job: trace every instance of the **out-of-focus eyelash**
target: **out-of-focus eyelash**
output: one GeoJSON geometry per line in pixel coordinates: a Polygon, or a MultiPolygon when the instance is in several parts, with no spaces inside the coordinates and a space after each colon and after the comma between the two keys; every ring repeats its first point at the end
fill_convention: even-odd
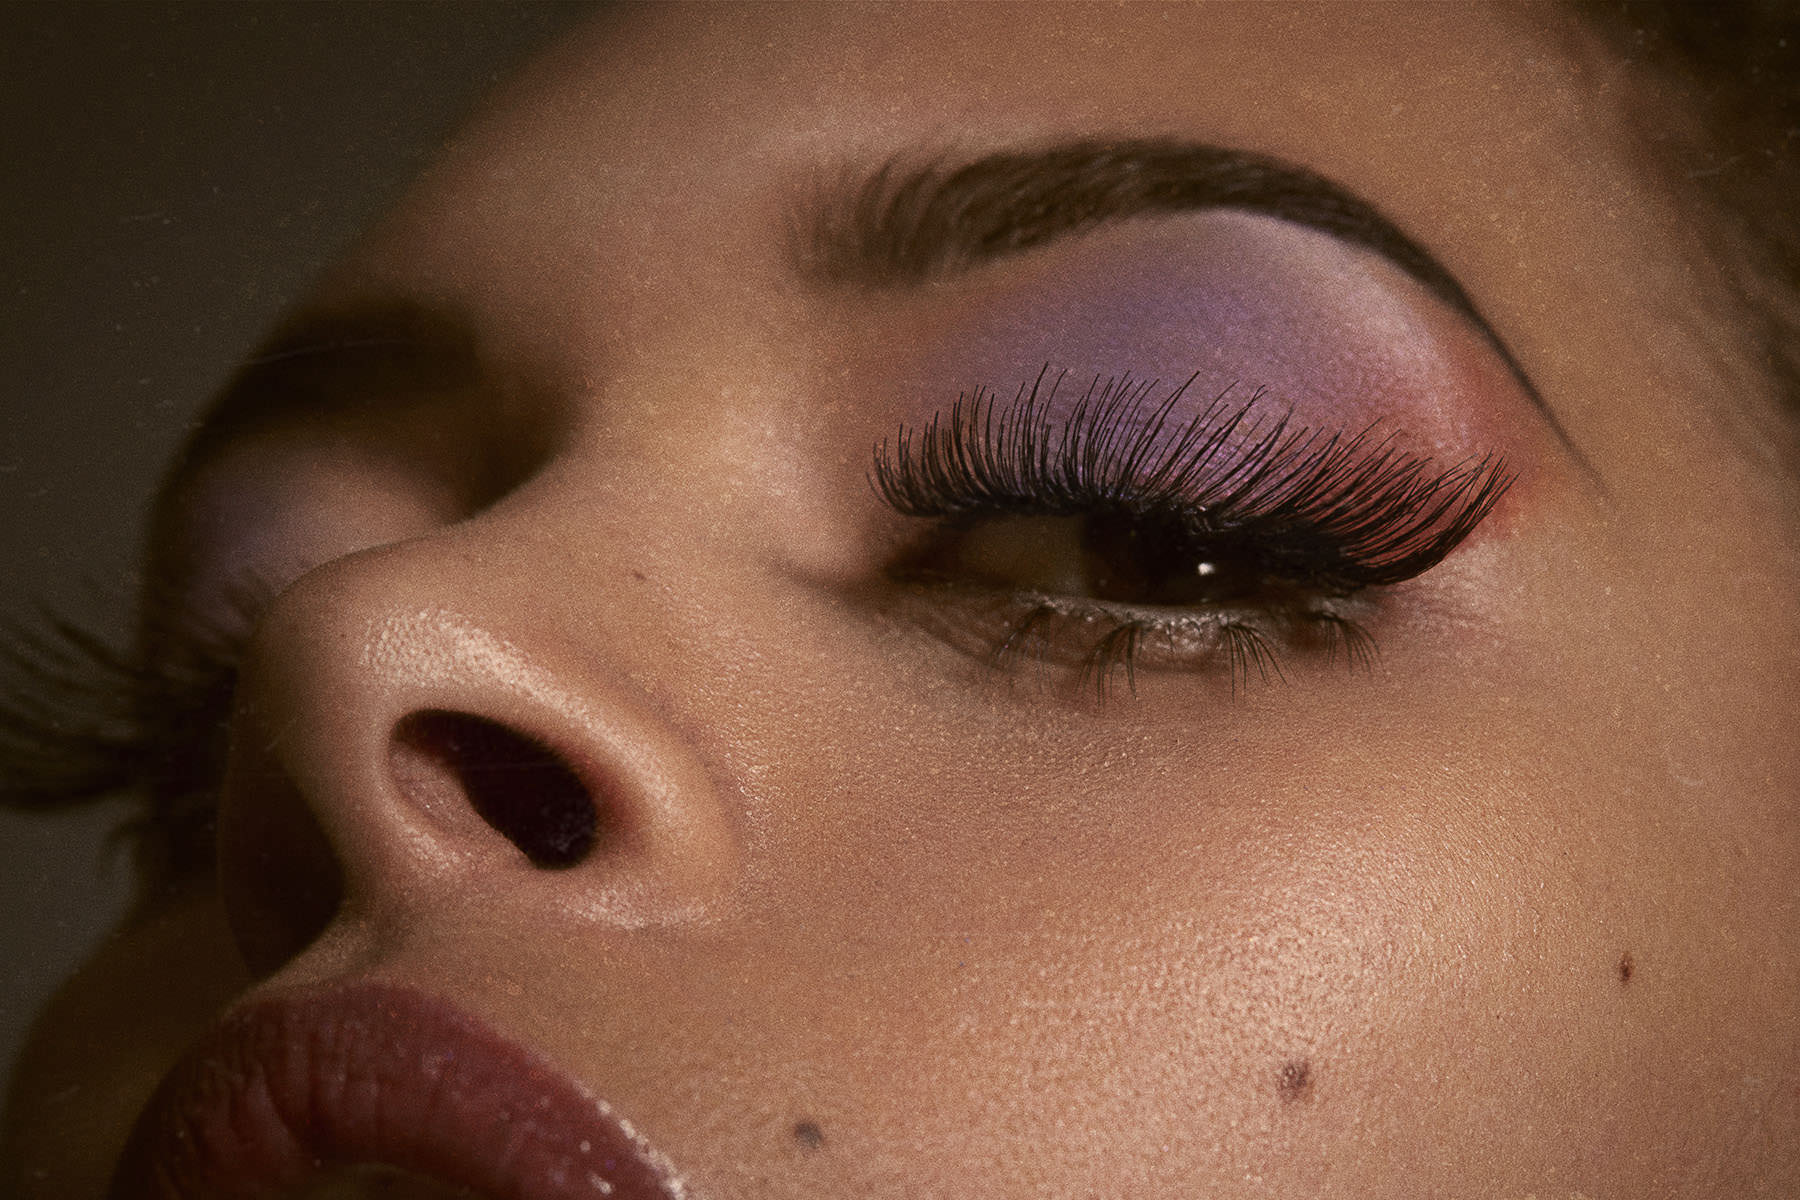
{"type": "MultiPolygon", "coordinates": [[[[243,634],[251,622],[237,610],[251,608],[251,587],[232,590],[227,616],[211,628],[182,627],[162,637],[156,654],[126,653],[76,622],[47,615],[38,627],[7,629],[0,658],[7,679],[0,698],[0,804],[25,811],[44,811],[125,794],[140,800],[144,810],[120,831],[132,843],[147,879],[176,880],[209,873],[213,863],[217,785],[222,773],[243,634]]],[[[149,628],[174,628],[158,618],[166,606],[146,603],[149,628]]]]}
{"type": "Polygon", "coordinates": [[[1299,426],[1256,393],[1239,401],[1220,394],[1189,419],[1177,418],[1192,379],[1156,400],[1157,382],[1096,378],[1060,419],[1052,416],[1061,379],[1044,372],[1005,403],[989,390],[966,395],[919,430],[905,427],[875,450],[870,484],[895,512],[933,522],[922,546],[903,556],[893,572],[906,581],[965,586],[940,567],[944,545],[985,522],[1011,518],[1076,518],[1198,570],[1217,583],[1189,581],[1175,603],[1134,604],[1044,593],[1017,596],[988,658],[997,665],[1036,649],[1041,656],[1072,631],[1087,639],[1083,671],[1103,697],[1118,671],[1134,689],[1141,649],[1155,641],[1206,643],[1205,657],[1228,668],[1234,686],[1281,675],[1278,647],[1299,641],[1355,664],[1373,660],[1375,641],[1349,611],[1357,596],[1416,577],[1443,560],[1486,517],[1516,478],[1499,456],[1487,454],[1445,467],[1401,448],[1375,424],[1356,432],[1326,432],[1299,426]]]}

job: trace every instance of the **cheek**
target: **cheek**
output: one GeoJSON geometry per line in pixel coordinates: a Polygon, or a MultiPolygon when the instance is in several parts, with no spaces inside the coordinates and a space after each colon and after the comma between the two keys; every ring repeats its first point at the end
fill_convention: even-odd
{"type": "Polygon", "coordinates": [[[864,748],[855,761],[833,765],[795,751],[766,796],[766,902],[750,902],[771,926],[772,962],[721,968],[717,977],[752,982],[739,996],[746,1005],[784,1016],[781,1036],[732,1043],[725,1075],[760,1080],[762,1094],[799,1097],[828,1125],[881,1147],[927,1144],[942,1150],[905,1166],[921,1194],[966,1194],[972,1158],[1045,1173],[1027,1185],[983,1194],[1195,1194],[1196,1179],[1229,1186],[1247,1171],[1280,1174],[1270,1143],[1335,1147],[1368,1117],[1369,1067],[1391,1048],[1381,1029],[1412,983],[1406,965],[1419,948],[1407,930],[1435,901],[1426,830],[1415,840],[1382,798],[1284,792],[1273,781],[1317,774],[1306,754],[1246,768],[1238,730],[1214,729],[1210,760],[1188,761],[1169,747],[1195,734],[1165,722],[1150,736],[1113,727],[1110,743],[1088,728],[1015,718],[1005,733],[984,729],[979,717],[934,739],[897,703],[832,713],[839,736],[864,748]],[[1018,1140],[1037,1148],[1021,1167],[1018,1140]]]}
{"type": "Polygon", "coordinates": [[[1655,794],[1653,769],[1603,779],[1549,711],[1534,725],[1492,703],[1441,689],[1406,711],[1318,718],[1259,736],[1255,700],[1186,729],[1143,705],[1109,743],[1078,727],[985,731],[978,715],[933,739],[896,703],[818,716],[864,749],[855,761],[779,773],[764,795],[769,848],[812,846],[820,853],[774,860],[762,881],[771,951],[713,972],[739,982],[738,1003],[783,1017],[766,1033],[705,1050],[722,1093],[748,1079],[877,1152],[923,1143],[949,1150],[904,1167],[924,1194],[953,1194],[983,1153],[1046,1177],[1004,1194],[1129,1194],[1231,1194],[1247,1173],[1309,1195],[1307,1180],[1351,1180],[1338,1194],[1391,1193],[1393,1160],[1367,1156],[1370,1139],[1395,1146],[1411,1180],[1455,1193],[1472,1176],[1528,1192],[1566,1168],[1570,1145],[1629,1160],[1645,1121],[1675,1120],[1657,1107],[1723,1082],[1681,1057],[1730,1014],[1682,1011],[1669,989],[1670,933],[1658,930],[1658,881],[1714,877],[1692,839],[1657,834],[1654,811],[1631,802],[1655,794]],[[1431,1160],[1417,1130],[1436,1129],[1474,1174],[1431,1160]],[[1041,1147],[1024,1168],[1001,1136],[979,1145],[976,1128],[1041,1147]],[[1520,1138],[1526,1123],[1567,1131],[1568,1141],[1520,1138]],[[1617,974],[1626,951],[1639,963],[1628,988],[1617,974]]]}

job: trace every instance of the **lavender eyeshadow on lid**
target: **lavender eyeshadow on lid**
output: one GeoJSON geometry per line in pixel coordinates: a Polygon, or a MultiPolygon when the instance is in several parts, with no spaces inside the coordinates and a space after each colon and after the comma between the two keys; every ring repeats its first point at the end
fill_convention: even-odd
{"type": "Polygon", "coordinates": [[[1170,422],[1177,427],[1201,415],[1222,396],[1233,409],[1260,395],[1257,412],[1319,430],[1357,432],[1375,424],[1413,450],[1455,460],[1496,447],[1488,434],[1496,389],[1520,390],[1499,355],[1474,326],[1381,256],[1316,230],[1257,213],[1220,210],[1132,221],[996,264],[907,300],[880,353],[884,393],[894,397],[906,421],[917,425],[979,388],[996,394],[1001,405],[1046,370],[1063,381],[1041,413],[1049,424],[1060,424],[1096,380],[1158,381],[1146,397],[1159,401],[1193,377],[1170,422]]]}

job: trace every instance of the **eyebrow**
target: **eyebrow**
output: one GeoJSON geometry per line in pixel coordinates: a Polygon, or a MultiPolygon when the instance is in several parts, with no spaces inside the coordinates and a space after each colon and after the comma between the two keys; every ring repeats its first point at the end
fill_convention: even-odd
{"type": "Polygon", "coordinates": [[[794,249],[802,275],[817,283],[883,289],[914,287],[1102,226],[1138,217],[1224,209],[1262,214],[1320,231],[1386,259],[1471,323],[1500,358],[1559,440],[1596,483],[1599,478],[1505,342],[1457,280],[1440,262],[1370,203],[1316,172],[1255,152],[1171,139],[1079,140],[986,155],[959,163],[940,156],[910,165],[904,154],[867,171],[847,170],[802,200],[793,215],[794,249]]]}

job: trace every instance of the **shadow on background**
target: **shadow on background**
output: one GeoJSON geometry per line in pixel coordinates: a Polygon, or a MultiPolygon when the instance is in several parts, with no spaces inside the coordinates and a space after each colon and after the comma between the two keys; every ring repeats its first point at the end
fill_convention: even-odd
{"type": "MultiPolygon", "coordinates": [[[[521,56],[581,13],[570,4],[42,4],[0,6],[0,153],[8,178],[0,193],[0,559],[0,616],[29,619],[39,603],[122,638],[138,550],[138,522],[160,471],[203,403],[268,324],[416,172],[475,99],[521,56]]],[[[38,1006],[116,919],[129,888],[124,856],[105,852],[105,836],[129,810],[117,803],[69,817],[31,818],[0,810],[0,1085],[38,1006]]]]}

